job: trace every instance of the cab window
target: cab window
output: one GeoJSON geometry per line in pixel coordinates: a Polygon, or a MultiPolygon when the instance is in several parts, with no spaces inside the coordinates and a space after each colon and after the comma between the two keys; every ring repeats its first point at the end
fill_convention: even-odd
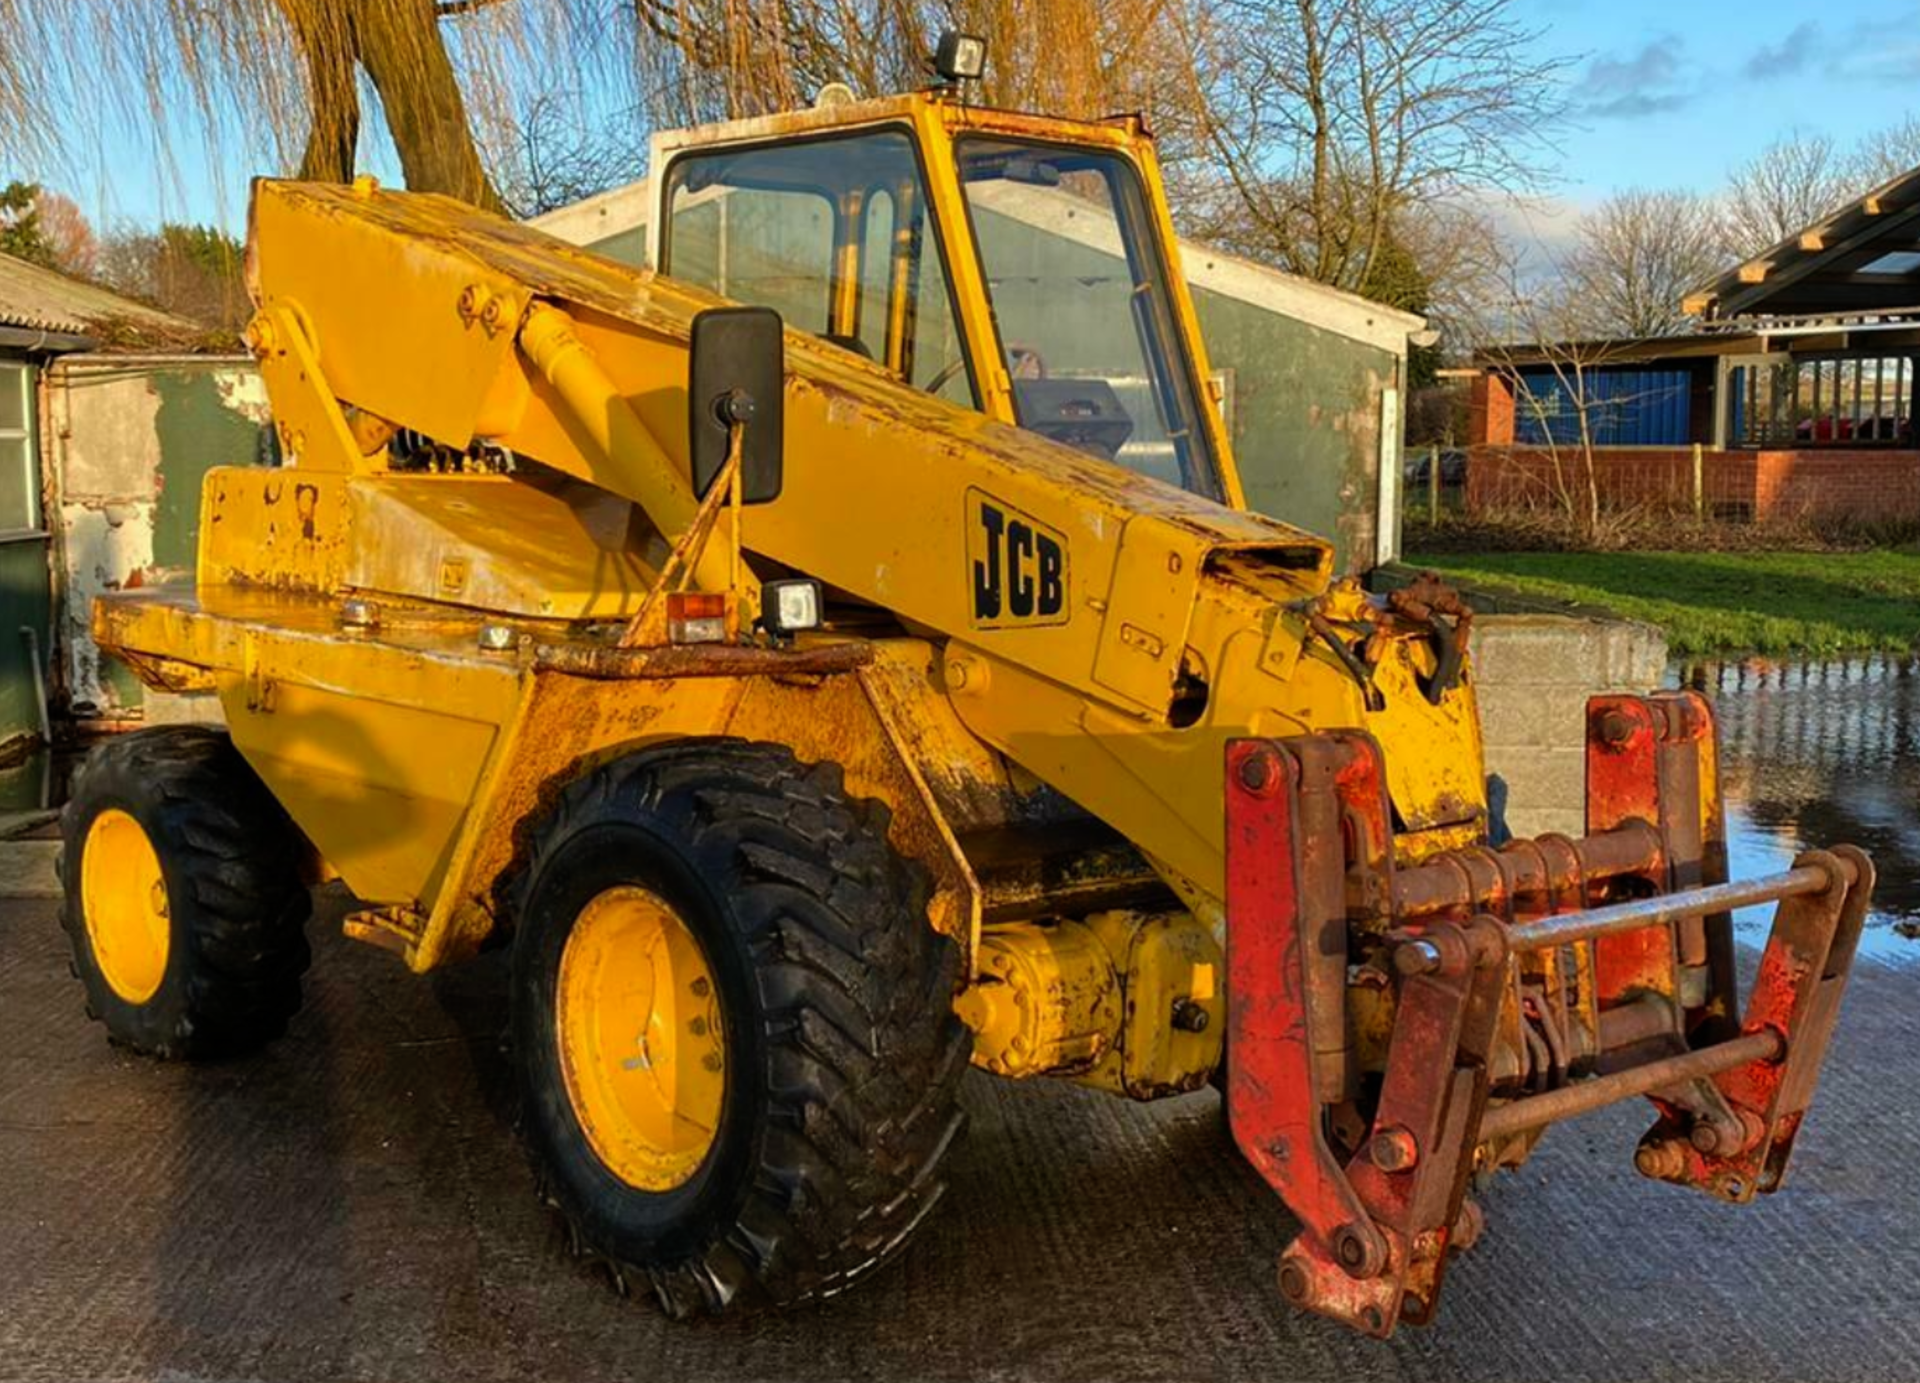
{"type": "Polygon", "coordinates": [[[1115,153],[1001,139],[967,138],[957,142],[958,163],[991,307],[1020,426],[1161,480],[1216,499],[1221,493],[1190,360],[1176,325],[1167,271],[1139,175],[1127,160],[1115,153]]]}
{"type": "Polygon", "coordinates": [[[663,272],[739,302],[775,308],[787,322],[882,365],[904,381],[964,406],[978,406],[912,140],[905,133],[889,130],[860,135],[684,155],[669,165],[663,272]]]}

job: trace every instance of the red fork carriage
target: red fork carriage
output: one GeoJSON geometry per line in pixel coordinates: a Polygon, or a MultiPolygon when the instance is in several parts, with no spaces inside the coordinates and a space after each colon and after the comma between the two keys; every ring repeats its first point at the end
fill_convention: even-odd
{"type": "Polygon", "coordinates": [[[1586,836],[1549,835],[1398,864],[1378,745],[1361,732],[1232,741],[1227,752],[1229,1038],[1227,1104],[1236,1142],[1302,1224],[1279,1261],[1280,1288],[1290,1301],[1378,1336],[1432,1319],[1449,1252],[1469,1247],[1481,1222],[1468,1190],[1474,1174],[1521,1163],[1549,1124],[1638,1095],[1656,1112],[1633,1157],[1641,1173],[1740,1203],[1779,1188],[1829,1040],[1873,889],[1871,860],[1851,845],[1802,854],[1786,872],[1728,884],[1711,709],[1695,692],[1594,698],[1588,709],[1586,836]],[[1738,1006],[1731,910],[1773,901],[1776,916],[1744,1012],[1738,1006]]]}

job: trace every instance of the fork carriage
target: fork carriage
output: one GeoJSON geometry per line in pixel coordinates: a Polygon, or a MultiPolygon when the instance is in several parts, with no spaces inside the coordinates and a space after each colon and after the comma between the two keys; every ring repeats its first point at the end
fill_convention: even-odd
{"type": "Polygon", "coordinates": [[[1853,846],[1802,854],[1786,872],[1728,884],[1711,709],[1697,693],[1595,698],[1589,705],[1587,836],[1552,835],[1396,862],[1378,745],[1361,733],[1236,742],[1228,748],[1228,1107],[1236,1142],[1302,1222],[1279,1267],[1286,1298],[1380,1336],[1431,1317],[1450,1250],[1469,1247],[1481,1222],[1468,1190],[1474,1174],[1523,1160],[1549,1124],[1640,1095],[1657,1111],[1633,1158],[1640,1173],[1742,1204],[1778,1189],[1819,1072],[1872,893],[1873,864],[1853,846]],[[1732,909],[1773,902],[1777,912],[1744,1013],[1738,1011],[1732,909]]]}

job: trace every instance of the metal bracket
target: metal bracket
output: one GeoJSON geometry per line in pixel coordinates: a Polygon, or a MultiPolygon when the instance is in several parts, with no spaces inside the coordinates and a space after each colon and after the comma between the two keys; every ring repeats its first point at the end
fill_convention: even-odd
{"type": "Polygon", "coordinates": [[[1641,1172],[1739,1202],[1778,1188],[1834,1025],[1874,882],[1872,863],[1852,846],[1804,855],[1784,874],[1723,883],[1710,711],[1697,697],[1597,699],[1589,754],[1591,834],[1577,841],[1550,836],[1497,851],[1462,849],[1396,868],[1376,744],[1354,732],[1229,742],[1226,754],[1228,1111],[1237,1145],[1302,1224],[1280,1259],[1280,1289],[1291,1301],[1380,1337],[1431,1318],[1449,1253],[1476,1235],[1478,1217],[1465,1192],[1478,1150],[1523,1144],[1551,1123],[1631,1097],[1649,1096],[1660,1115],[1634,1159],[1641,1172]],[[1578,981],[1585,1079],[1561,1059],[1546,1090],[1491,1102],[1492,1057],[1514,1039],[1503,1031],[1516,972],[1540,984],[1578,981]],[[1353,1055],[1345,1040],[1347,969],[1356,928],[1386,943],[1368,962],[1388,961],[1399,980],[1381,1087],[1365,1137],[1335,1146],[1333,1113],[1352,1119],[1353,1055]],[[1743,1022],[1732,1020],[1731,933],[1714,935],[1736,907],[1775,901],[1777,916],[1743,1022]],[[1682,979],[1689,965],[1706,974],[1705,999],[1688,1003],[1682,979]]]}

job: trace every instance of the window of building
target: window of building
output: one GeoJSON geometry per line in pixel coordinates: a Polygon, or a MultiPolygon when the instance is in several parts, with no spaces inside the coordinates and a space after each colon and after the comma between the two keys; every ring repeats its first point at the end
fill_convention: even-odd
{"type": "Polygon", "coordinates": [[[1852,351],[1774,357],[1761,363],[1738,365],[1728,372],[1729,438],[1733,445],[1746,448],[1912,446],[1912,412],[1917,354],[1852,351]]]}
{"type": "Polygon", "coordinates": [[[40,526],[40,506],[34,427],[34,369],[26,364],[0,361],[0,532],[37,531],[40,526]]]}

